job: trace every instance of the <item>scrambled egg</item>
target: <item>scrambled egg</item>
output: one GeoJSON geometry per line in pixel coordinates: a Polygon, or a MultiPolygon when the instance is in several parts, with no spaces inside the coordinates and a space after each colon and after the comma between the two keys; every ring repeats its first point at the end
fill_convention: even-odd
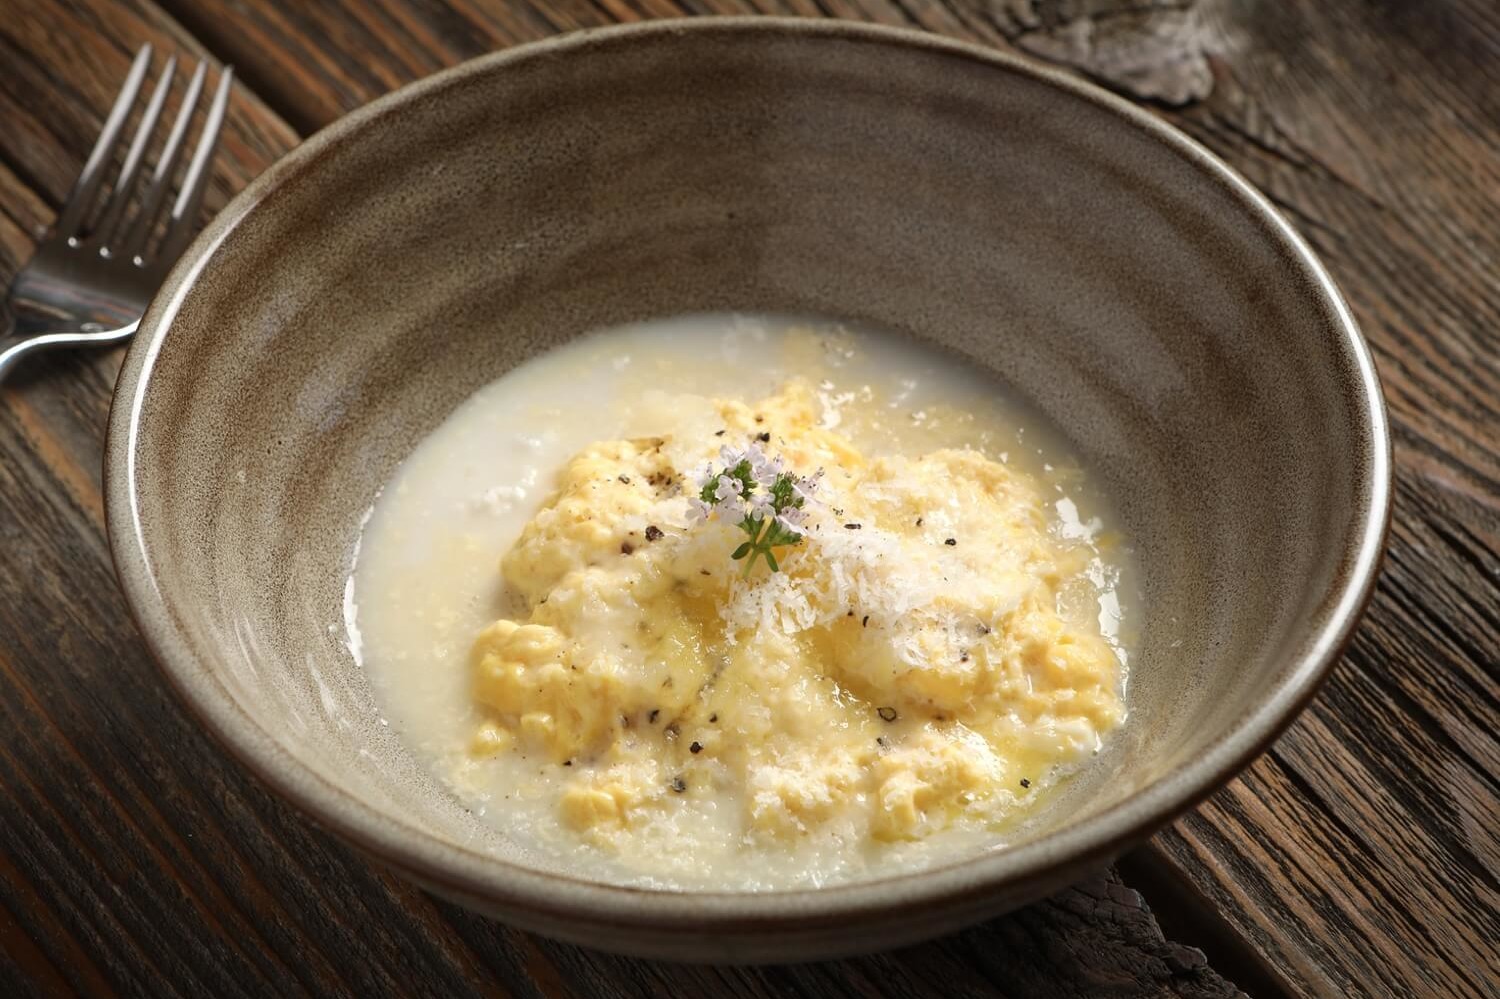
{"type": "Polygon", "coordinates": [[[795,380],[757,405],[717,399],[701,440],[657,437],[601,442],[575,456],[560,475],[555,492],[500,563],[504,579],[526,613],[487,626],[473,647],[474,694],[489,716],[470,744],[475,758],[520,752],[569,768],[557,806],[566,824],[597,843],[620,845],[679,796],[706,796],[731,815],[750,842],[801,838],[835,821],[875,841],[916,840],[963,820],[999,823],[1033,795],[1047,775],[1090,754],[1123,716],[1117,656],[1097,632],[1079,628],[1058,612],[1060,589],[1083,572],[1091,551],[1049,530],[1042,495],[1030,479],[973,451],[941,450],[916,458],[867,456],[821,422],[816,392],[795,380]],[[826,473],[801,543],[778,551],[782,572],[759,566],[747,580],[729,555],[744,535],[717,520],[689,528],[686,514],[691,472],[724,445],[754,442],[800,473],[826,473]]]}

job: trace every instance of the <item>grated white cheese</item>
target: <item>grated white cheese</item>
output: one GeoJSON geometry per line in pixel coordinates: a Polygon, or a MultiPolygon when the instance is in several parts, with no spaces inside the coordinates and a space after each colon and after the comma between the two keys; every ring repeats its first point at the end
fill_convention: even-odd
{"type": "Polygon", "coordinates": [[[945,579],[933,564],[930,545],[919,539],[908,539],[869,525],[855,532],[820,517],[802,545],[788,550],[779,573],[757,574],[749,580],[735,577],[721,611],[731,643],[736,632],[774,630],[792,635],[829,625],[852,611],[863,620],[867,615],[877,628],[889,630],[902,660],[914,665],[923,661],[911,626],[941,621],[945,627],[958,628],[957,615],[936,609],[940,596],[957,593],[962,580],[945,579]]]}
{"type": "Polygon", "coordinates": [[[516,485],[493,487],[471,500],[470,506],[476,512],[487,512],[494,515],[506,514],[518,503],[526,499],[531,489],[537,484],[538,472],[536,466],[530,466],[516,485]]]}

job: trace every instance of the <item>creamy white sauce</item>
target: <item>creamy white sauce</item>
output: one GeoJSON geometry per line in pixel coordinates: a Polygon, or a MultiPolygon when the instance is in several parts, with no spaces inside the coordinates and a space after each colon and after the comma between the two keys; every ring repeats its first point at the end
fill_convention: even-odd
{"type": "MultiPolygon", "coordinates": [[[[599,332],[529,361],[468,399],[411,454],[383,492],[365,526],[345,605],[350,648],[368,671],[388,722],[419,759],[444,780],[477,816],[577,874],[619,883],[754,890],[843,880],[920,867],[998,844],[994,829],[956,828],[916,842],[854,847],[835,832],[740,863],[733,848],[712,849],[716,836],[733,841],[736,830],[716,827],[711,802],[683,818],[698,824],[669,866],[628,862],[580,841],[556,817],[556,765],[512,754],[476,761],[467,749],[482,715],[471,700],[470,647],[485,624],[516,612],[503,588],[497,563],[548,496],[556,473],[573,454],[595,441],[649,435],[682,423],[683,413],[706,397],[761,398],[795,374],[814,379],[824,408],[823,422],[869,453],[918,455],[943,447],[969,447],[1022,470],[1053,491],[1052,528],[1069,539],[1091,540],[1113,521],[1103,498],[1090,488],[1066,444],[1033,413],[1010,402],[993,378],[938,350],[889,335],[814,323],[706,315],[599,332]]],[[[1118,651],[1123,682],[1137,600],[1128,550],[1120,544],[1090,564],[1086,579],[1059,596],[1069,617],[1099,631],[1118,651]]],[[[676,830],[656,831],[657,846],[670,850],[676,830]]]]}

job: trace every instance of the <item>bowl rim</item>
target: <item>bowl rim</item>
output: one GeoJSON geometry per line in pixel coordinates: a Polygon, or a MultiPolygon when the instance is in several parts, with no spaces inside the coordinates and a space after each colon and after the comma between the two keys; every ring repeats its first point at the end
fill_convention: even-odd
{"type": "Polygon", "coordinates": [[[581,30],[491,53],[412,82],[334,121],[273,164],[231,200],[182,256],[151,303],[120,370],[107,430],[104,483],[111,554],[130,611],[167,680],[212,736],[259,779],[347,841],[444,892],[585,925],[605,922],[652,930],[738,931],[813,927],[890,909],[918,910],[1035,886],[1113,857],[1206,798],[1261,754],[1310,700],[1349,638],[1374,589],[1391,514],[1391,443],[1384,401],[1373,359],[1343,296],[1309,246],[1261,193],[1213,153],[1179,130],[1117,96],[1047,66],[972,43],[911,30],[836,20],[752,16],[667,19],[581,30]],[[533,868],[442,841],[419,827],[387,816],[302,764],[244,712],[199,659],[155,579],[136,497],[136,455],[141,415],[155,365],[179,308],[220,245],[251,212],[301,169],[334,152],[348,137],[398,109],[514,63],[640,39],[695,33],[814,38],[893,46],[965,59],[1049,86],[1113,114],[1188,161],[1245,208],[1309,281],[1312,301],[1347,352],[1363,407],[1368,475],[1340,572],[1323,595],[1301,655],[1276,686],[1196,759],[1088,820],[1023,844],[969,855],[923,870],[828,886],[751,892],[652,889],[599,882],[533,868]]]}

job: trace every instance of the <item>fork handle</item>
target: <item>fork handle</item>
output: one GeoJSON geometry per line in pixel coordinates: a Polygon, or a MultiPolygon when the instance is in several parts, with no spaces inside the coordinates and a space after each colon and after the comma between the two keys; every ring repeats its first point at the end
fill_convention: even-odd
{"type": "Polygon", "coordinates": [[[80,346],[108,346],[128,340],[135,332],[140,323],[136,320],[118,328],[98,331],[75,331],[44,334],[22,340],[0,351],[0,382],[4,381],[6,377],[25,355],[50,349],[80,346]]]}

